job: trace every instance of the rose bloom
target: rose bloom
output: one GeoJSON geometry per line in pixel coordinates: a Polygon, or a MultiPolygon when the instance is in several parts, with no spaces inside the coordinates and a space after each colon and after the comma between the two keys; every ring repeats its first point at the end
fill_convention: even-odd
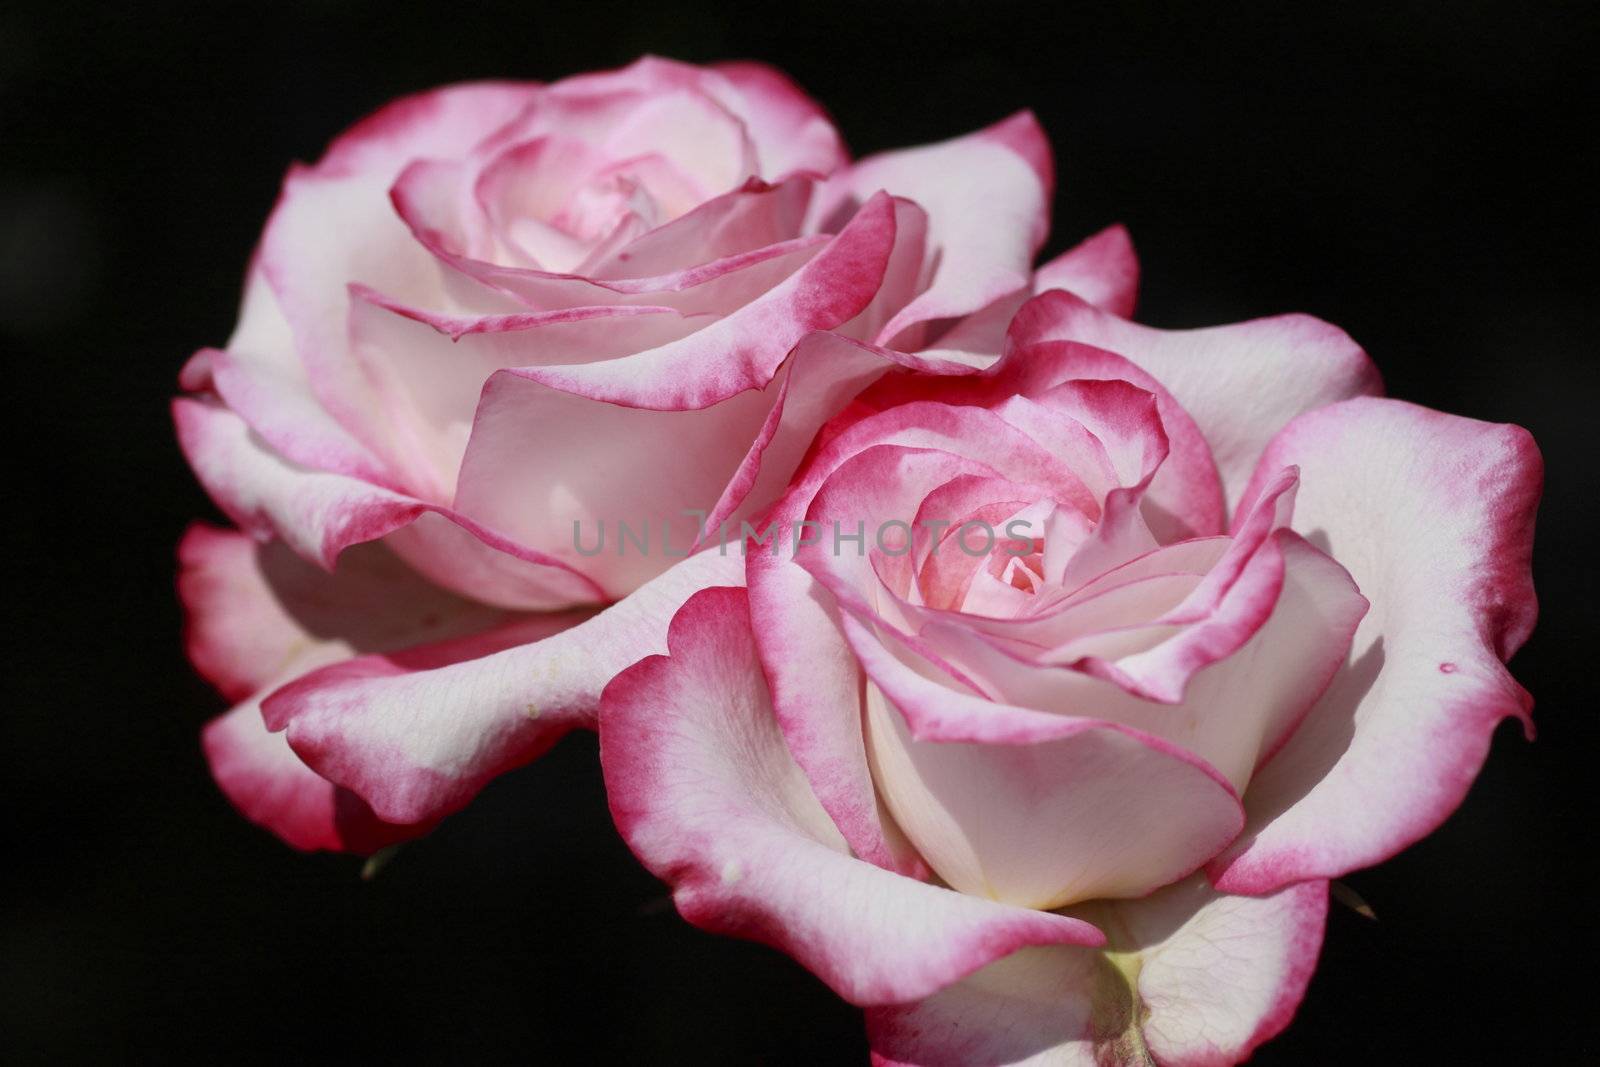
{"type": "Polygon", "coordinates": [[[622,667],[663,648],[667,621],[692,590],[738,576],[736,556],[679,562],[705,529],[744,522],[777,499],[818,427],[890,366],[956,374],[993,361],[1010,314],[1038,287],[1063,286],[1120,311],[1133,296],[1127,236],[1113,228],[1033,274],[1053,192],[1050,146],[1026,112],[957,140],[851,162],[824,112],[779,72],[745,62],[706,68],[647,58],[625,69],[550,84],[463,84],[397,101],[338,137],[316,165],[292,168],[250,266],[239,324],[225,348],[201,350],[184,368],[174,414],[183,451],[206,489],[241,532],[195,528],[180,549],[191,658],[238,706],[204,731],[205,748],[221,786],[244,813],[298,846],[368,850],[427,829],[498,773],[532,759],[570,727],[591,725],[600,688],[622,667]],[[617,551],[622,521],[652,537],[650,550],[617,551]]]}
{"type": "Polygon", "coordinates": [[[1536,611],[1528,561],[1542,465],[1529,434],[1377,397],[1380,382],[1365,354],[1339,329],[1298,314],[1191,332],[1149,330],[1059,291],[1021,307],[997,364],[967,377],[885,376],[821,433],[816,450],[770,516],[784,536],[749,548],[747,586],[700,590],[675,615],[668,649],[616,677],[601,700],[601,752],[614,817],[630,845],[695,925],[779,946],[866,1013],[875,1062],[890,1064],[1226,1064],[1240,1061],[1287,1024],[1316,965],[1331,879],[1386,858],[1433,830],[1462,801],[1502,717],[1529,723],[1531,700],[1502,665],[1531,632],[1536,611]]]}

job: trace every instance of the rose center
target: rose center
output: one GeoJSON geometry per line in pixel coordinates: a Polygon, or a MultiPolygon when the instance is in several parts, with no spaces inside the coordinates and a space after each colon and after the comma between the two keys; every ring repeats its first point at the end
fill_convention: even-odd
{"type": "Polygon", "coordinates": [[[598,242],[610,234],[629,213],[641,216],[647,227],[654,224],[657,212],[655,202],[643,184],[627,172],[617,172],[604,175],[577,188],[563,206],[549,220],[550,224],[579,240],[590,243],[598,242]]]}
{"type": "Polygon", "coordinates": [[[987,562],[988,572],[1002,582],[1020,591],[1031,594],[1038,593],[1043,582],[1044,548],[1042,537],[1029,540],[1014,540],[1002,542],[987,562]]]}

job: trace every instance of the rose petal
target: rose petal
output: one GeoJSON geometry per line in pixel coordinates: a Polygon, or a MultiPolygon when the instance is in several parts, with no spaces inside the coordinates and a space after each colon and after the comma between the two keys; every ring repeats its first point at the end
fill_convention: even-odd
{"type": "Polygon", "coordinates": [[[662,411],[602,403],[505,371],[493,376],[484,388],[456,495],[456,508],[591,577],[612,598],[621,597],[688,554],[771,413],[782,383],[738,394],[718,404],[694,411],[662,411]]]}
{"type": "Polygon", "coordinates": [[[801,235],[798,220],[810,195],[812,180],[798,177],[775,186],[755,181],[707,200],[683,216],[643,232],[607,252],[605,243],[572,272],[558,272],[484,260],[462,216],[473,171],[463,161],[417,160],[405,168],[388,192],[395,210],[420,245],[467,284],[526,308],[544,311],[601,304],[659,305],[687,314],[730,313],[760,295],[796,271],[828,242],[824,235],[801,235]]]}
{"type": "Polygon", "coordinates": [[[414,308],[362,287],[354,287],[349,327],[351,352],[367,371],[376,401],[395,430],[393,452],[401,458],[419,497],[447,503],[456,497],[458,476],[486,384],[497,370],[537,363],[614,358],[682,338],[701,324],[668,308],[614,305],[474,318],[445,317],[414,308]]]}
{"type": "Polygon", "coordinates": [[[1240,1062],[1286,1026],[1305,992],[1321,945],[1327,905],[1326,882],[1306,883],[1265,899],[1219,896],[1194,879],[1140,900],[1100,905],[1090,914],[1105,925],[1111,941],[1105,952],[1074,948],[1036,948],[1015,953],[920,1003],[872,1009],[866,1016],[875,1062],[886,1067],[942,1067],[1031,1064],[1070,1067],[1157,1062],[1174,1067],[1226,1067],[1240,1062]]]}
{"type": "Polygon", "coordinates": [[[1027,907],[1048,908],[1102,896],[1139,896],[1192,872],[1231,841],[1243,823],[1243,811],[1229,782],[1201,759],[1154,736],[1106,722],[1009,706],[930,679],[938,671],[902,645],[896,654],[854,617],[845,615],[842,627],[867,676],[867,732],[874,779],[897,824],[938,874],[960,891],[1027,907]],[[1038,827],[1051,826],[1049,841],[1039,840],[1038,827]],[[1125,788],[1128,781],[1140,782],[1136,793],[1125,788]]]}
{"type": "Polygon", "coordinates": [[[1211,451],[1198,426],[1168,389],[1143,369],[1115,353],[1073,342],[1011,343],[1005,355],[985,370],[956,379],[906,374],[889,375],[861,397],[860,409],[881,409],[922,399],[936,399],[948,404],[978,404],[996,408],[1013,396],[1036,398],[1069,381],[1120,379],[1154,396],[1170,450],[1143,497],[1140,507],[1149,526],[1163,542],[1223,532],[1227,528],[1221,489],[1211,451]]]}
{"type": "Polygon", "coordinates": [[[1038,269],[1034,277],[1034,292],[1042,292],[1052,289],[1066,290],[1116,316],[1127,319],[1134,313],[1139,277],[1138,261],[1128,231],[1119,223],[1097,233],[1038,269]]]}
{"type": "Polygon", "coordinates": [[[591,142],[616,159],[660,154],[696,183],[703,199],[731,188],[756,172],[755,148],[740,117],[717,97],[716,90],[727,83],[705,68],[647,55],[624,68],[569,77],[548,86],[524,110],[481,147],[491,151],[513,142],[556,133],[591,142]]]}
{"type": "Polygon", "coordinates": [[[1331,877],[1383,860],[1436,828],[1460,802],[1485,758],[1495,724],[1509,716],[1530,724],[1531,699],[1502,666],[1530,632],[1537,612],[1528,563],[1543,466],[1530,436],[1518,427],[1480,423],[1389,400],[1360,398],[1300,417],[1271,442],[1245,498],[1277,467],[1296,462],[1303,472],[1294,523],[1347,567],[1372,607],[1356,633],[1349,663],[1289,741],[1259,772],[1246,798],[1251,819],[1245,834],[1209,871],[1227,891],[1261,893],[1301,879],[1331,877]]]}
{"type": "Polygon", "coordinates": [[[280,543],[259,544],[240,533],[193,525],[180,543],[178,589],[186,611],[186,646],[194,665],[238,705],[206,726],[202,744],[219,785],[241,813],[298,848],[369,852],[393,841],[426,833],[430,825],[398,826],[382,823],[360,799],[315,774],[291,751],[285,739],[268,733],[261,714],[261,699],[268,691],[304,673],[363,651],[398,648],[489,628],[506,622],[506,613],[459,599],[424,582],[380,545],[363,545],[348,552],[332,576],[300,559],[280,543]]]}
{"type": "Polygon", "coordinates": [[[1129,359],[1162,383],[1199,427],[1215,459],[1228,500],[1234,504],[1271,437],[1293,417],[1340,400],[1381,391],[1381,382],[1368,357],[1342,330],[1306,315],[1286,315],[1203,329],[1165,331],[1137,325],[1102,310],[1067,292],[1051,291],[1033,299],[1019,312],[1010,329],[1007,344],[1025,348],[1049,339],[1076,341],[1113,351],[1129,359]]]}
{"type": "Polygon", "coordinates": [[[1047,234],[1053,181],[1050,147],[1031,112],[1021,112],[982,131],[938,144],[882,153],[863,160],[840,172],[821,189],[812,224],[826,228],[841,214],[879,190],[915,201],[928,214],[928,259],[933,271],[927,288],[893,317],[872,340],[890,347],[905,347],[896,339],[911,327],[927,321],[965,316],[1030,285],[1032,259],[1047,234]]]}
{"type": "Polygon", "coordinates": [[[535,759],[572,728],[592,726],[601,690],[625,665],[664,649],[668,622],[685,599],[700,588],[738,581],[742,560],[712,551],[691,558],[597,615],[538,616],[478,639],[388,656],[363,656],[308,675],[268,696],[263,707],[269,727],[285,730],[295,752],[318,773],[360,795],[383,819],[405,823],[438,819],[464,806],[491,778],[535,759]]]}
{"type": "Polygon", "coordinates": [[[680,913],[698,927],[766,942],[790,953],[845,998],[859,1004],[893,1003],[924,996],[1025,945],[1099,943],[1098,931],[1077,920],[987,902],[902,877],[853,858],[787,751],[770,709],[740,590],[712,589],[691,598],[671,625],[669,657],[654,656],[625,671],[606,691],[601,716],[601,753],[613,815],[627,843],[651,871],[671,884],[680,913]]]}
{"type": "Polygon", "coordinates": [[[511,118],[531,96],[532,86],[486,84],[454,86],[396,102],[341,136],[317,166],[292,169],[264,233],[257,261],[289,324],[311,388],[322,407],[358,439],[382,455],[385,451],[384,428],[373,421],[370,394],[345,346],[346,286],[355,281],[408,300],[436,289],[437,267],[394,215],[384,195],[402,166],[414,156],[457,155],[511,118]]]}
{"type": "Polygon", "coordinates": [[[895,239],[895,218],[892,200],[879,194],[862,207],[842,232],[797,271],[758,298],[686,338],[621,359],[585,364],[527,367],[517,373],[558,389],[613,403],[660,409],[704,408],[746,389],[765,387],[787,355],[808,332],[836,327],[866,308],[882,282],[895,239]]]}
{"type": "Polygon", "coordinates": [[[858,856],[890,869],[916,871],[919,862],[896,844],[880,813],[869,775],[859,726],[860,673],[840,630],[834,599],[808,571],[794,563],[784,544],[806,513],[819,487],[839,465],[876,444],[946,450],[989,465],[989,469],[1008,468],[1019,479],[1049,483],[1071,474],[1024,434],[982,409],[922,402],[873,413],[828,433],[806,464],[794,487],[768,516],[777,532],[769,548],[751,549],[748,560],[751,608],[756,636],[772,688],[774,708],[790,748],[821,801],[858,856]]]}
{"type": "Polygon", "coordinates": [[[338,644],[345,654],[399,648],[490,628],[508,620],[507,612],[463,599],[425,581],[380,544],[358,545],[343,555],[332,575],[301,559],[280,542],[260,543],[240,533],[193,523],[179,543],[178,591],[186,610],[185,649],[196,668],[232,700],[240,699],[287,671],[290,659],[309,643],[338,644]]]}
{"type": "Polygon", "coordinates": [[[248,276],[238,324],[224,351],[209,350],[206,379],[184,386],[195,391],[213,389],[281,454],[299,463],[395,487],[395,476],[389,465],[318,405],[304,366],[299,359],[290,328],[261,270],[253,269],[248,276]]]}
{"type": "Polygon", "coordinates": [[[1065,289],[1094,304],[1123,317],[1132,317],[1138,283],[1138,265],[1127,231],[1119,225],[1097,233],[1038,269],[1034,275],[1031,288],[1001,297],[988,306],[961,319],[921,353],[929,358],[942,358],[978,367],[990,366],[1002,353],[1008,326],[1018,310],[1033,294],[1056,288],[1065,289]]]}
{"type": "MultiPolygon", "coordinates": [[[[814,185],[810,179],[795,178],[773,185],[757,181],[697,205],[693,210],[638,237],[585,272],[596,281],[654,279],[653,288],[677,290],[704,283],[689,273],[693,267],[707,273],[712,265],[725,272],[738,263],[773,254],[770,250],[802,236],[802,224],[814,185]]],[[[644,291],[645,285],[617,285],[619,291],[644,291]]],[[[801,239],[818,244],[817,235],[801,239]]]]}
{"type": "Polygon", "coordinates": [[[534,82],[482,81],[454,84],[396,99],[346,130],[331,143],[315,170],[329,177],[345,176],[360,171],[388,169],[391,175],[408,160],[419,157],[450,157],[466,152],[481,139],[515,116],[540,89],[534,82]]]}
{"type": "Polygon", "coordinates": [[[772,181],[797,173],[810,173],[824,176],[847,164],[850,159],[837,131],[821,107],[783,73],[765,64],[744,61],[715,64],[712,69],[732,84],[731,95],[713,84],[710,90],[743,119],[757,153],[762,175],[772,181]]]}
{"type": "Polygon", "coordinates": [[[1008,466],[1002,474],[978,459],[936,448],[910,448],[893,444],[872,445],[853,455],[822,481],[804,515],[808,528],[786,522],[782,534],[796,562],[817,577],[834,596],[868,616],[876,615],[874,560],[882,555],[880,540],[893,530],[891,522],[913,522],[911,557],[919,562],[923,600],[944,607],[950,602],[949,590],[936,597],[931,590],[947,579],[962,583],[962,576],[986,556],[982,537],[994,540],[997,533],[960,529],[977,503],[1004,503],[1008,514],[1037,499],[1069,500],[1084,490],[1071,471],[1058,468],[1052,455],[982,409],[963,409],[964,420],[988,434],[984,445],[1008,466]],[[859,525],[863,538],[856,552],[830,537],[835,529],[854,532],[859,525]],[[999,494],[985,498],[972,495],[986,491],[999,494]]]}
{"type": "MultiPolygon", "coordinates": [[[[500,150],[477,170],[472,180],[472,204],[460,197],[453,206],[455,218],[441,217],[438,221],[450,228],[455,243],[465,252],[487,261],[524,260],[551,270],[568,270],[585,259],[595,239],[564,230],[553,222],[589,182],[596,181],[611,163],[610,158],[582,141],[552,135],[518,142],[500,150]]],[[[636,197],[651,204],[649,194],[636,191],[636,197]]]]}
{"type": "MultiPolygon", "coordinates": [[[[1183,628],[1159,622],[1095,630],[1090,619],[1084,636],[1045,656],[1008,655],[970,630],[944,622],[930,623],[920,634],[929,648],[965,676],[981,679],[991,697],[1024,707],[1109,720],[1161,738],[1208,761],[1242,794],[1255,769],[1299,723],[1341,667],[1367,604],[1339,564],[1288,531],[1281,531],[1259,551],[1213,615],[1183,628]],[[1122,651],[1116,643],[1139,637],[1147,629],[1156,636],[1122,651]]],[[[1119,589],[1139,594],[1149,582],[1124,585],[1119,589]]]]}
{"type": "Polygon", "coordinates": [[[616,116],[616,120],[605,125],[602,147],[614,159],[662,155],[695,184],[702,200],[736,187],[750,177],[759,176],[754,147],[748,137],[746,127],[731,110],[697,86],[642,94],[634,106],[616,116]]]}
{"type": "MultiPolygon", "coordinates": [[[[325,850],[370,854],[385,846],[428,833],[432,825],[398,826],[382,822],[360,798],[315,774],[295,755],[282,735],[269,733],[260,715],[260,692],[208,723],[202,732],[202,747],[217,784],[239,813],[295,848],[308,851],[325,850]]],[[[317,665],[318,657],[310,656],[297,665],[307,670],[317,665]]]]}
{"type": "Polygon", "coordinates": [[[438,584],[484,601],[514,607],[550,608],[604,599],[604,594],[590,579],[547,556],[519,545],[455,512],[344,475],[304,469],[272,453],[237,415],[211,400],[182,397],[173,403],[174,419],[182,451],[212,498],[237,525],[262,539],[278,535],[299,555],[332,570],[340,554],[351,545],[384,538],[408,563],[438,584]]]}
{"type": "Polygon", "coordinates": [[[870,303],[852,319],[836,328],[835,333],[863,343],[870,343],[880,335],[886,323],[913,299],[926,284],[925,274],[928,254],[928,215],[922,207],[907,199],[896,197],[893,201],[895,225],[895,242],[886,267],[882,283],[870,303]]]}

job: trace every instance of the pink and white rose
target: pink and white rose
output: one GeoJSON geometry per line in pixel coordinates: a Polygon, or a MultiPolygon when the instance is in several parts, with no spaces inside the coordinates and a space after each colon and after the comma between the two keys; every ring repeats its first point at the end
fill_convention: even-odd
{"type": "Polygon", "coordinates": [[[1126,232],[1114,226],[1036,270],[1054,188],[1050,146],[1026,112],[956,140],[851,161],[825,113],[776,70],[743,63],[696,67],[648,57],[627,68],[552,83],[458,85],[398,101],[338,137],[318,164],[292,169],[253,259],[234,336],[186,364],[173,413],[185,456],[236,530],[194,526],[178,548],[190,657],[235,705],[202,733],[213,772],[236,807],[295,846],[368,852],[425,831],[574,728],[598,728],[614,816],[627,841],[697,925],[781,946],[866,1012],[876,1060],[886,1063],[1236,1063],[1288,1023],[1315,966],[1331,878],[1386,858],[1432,830],[1463,798],[1503,717],[1530,723],[1531,700],[1503,667],[1535,621],[1528,562],[1542,467],[1527,434],[1386,400],[1369,359],[1341,330],[1302,315],[1172,333],[1131,323],[1138,270],[1126,232]],[[655,547],[622,551],[624,522],[655,547]],[[728,545],[747,522],[770,540],[728,545]]]}
{"type": "MultiPolygon", "coordinates": [[[[221,785],[244,811],[295,843],[340,847],[420,831],[465,803],[490,776],[533,758],[570,727],[591,725],[599,691],[618,669],[663,647],[667,620],[694,588],[726,578],[727,562],[679,564],[704,528],[752,518],[780,495],[818,427],[890,366],[960,374],[993,359],[1009,313],[1033,290],[1032,261],[1047,232],[1053,172],[1048,142],[1026,112],[954,141],[851,161],[826,114],[778,71],[744,62],[702,68],[648,57],[624,69],[555,82],[457,85],[397,101],[339,136],[317,164],[291,169],[250,267],[239,323],[225,348],[201,350],[184,368],[174,414],[183,451],[215,502],[260,548],[223,532],[195,532],[182,549],[193,658],[240,706],[207,731],[207,749],[221,785]],[[582,553],[578,542],[625,521],[657,537],[654,551],[582,553]]],[[[1125,234],[1113,229],[1066,255],[1042,273],[1114,308],[1131,300],[1135,277],[1125,234]]]]}
{"type": "Polygon", "coordinates": [[[1320,947],[1330,879],[1383,860],[1434,829],[1463,799],[1500,719],[1530,720],[1531,699],[1502,666],[1532,630],[1536,608],[1528,563],[1542,464],[1527,433],[1383,399],[1372,363],[1341,330],[1298,314],[1191,332],[1147,329],[1065,292],[1047,292],[1020,307],[998,363],[965,378],[897,372],[880,380],[824,430],[794,485],[772,510],[773,546],[749,544],[747,586],[698,591],[673,619],[668,650],[621,673],[603,695],[600,745],[614,817],[626,839],[695,925],[780,946],[866,1013],[876,1062],[888,1064],[1222,1064],[1238,1062],[1286,1025],[1304,993],[1320,947]]]}

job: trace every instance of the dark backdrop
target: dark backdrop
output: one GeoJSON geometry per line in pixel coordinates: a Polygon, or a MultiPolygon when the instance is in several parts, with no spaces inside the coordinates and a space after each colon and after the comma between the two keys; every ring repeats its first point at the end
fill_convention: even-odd
{"type": "Polygon", "coordinates": [[[193,1048],[209,1058],[864,1063],[860,1016],[776,951],[699,934],[680,920],[611,831],[589,735],[490,787],[478,802],[363,884],[354,858],[295,854],[235,815],[208,781],[195,731],[221,704],[181,659],[171,549],[188,519],[216,514],[183,468],[165,413],[177,366],[194,349],[228,336],[244,263],[288,161],[313,158],[341,127],[397,94],[460,78],[515,76],[547,79],[656,52],[691,60],[751,56],[783,66],[830,107],[856,152],[945,138],[1031,105],[1057,145],[1061,179],[1052,252],[1115,220],[1130,225],[1144,262],[1143,320],[1178,327],[1302,309],[1346,327],[1376,358],[1394,395],[1453,412],[1530,427],[1549,462],[1536,565],[1545,617],[1513,667],[1539,700],[1536,744],[1504,726],[1472,795],[1442,831],[1392,862],[1348,880],[1378,911],[1375,924],[1336,907],[1320,969],[1293,1029],[1259,1054],[1261,1064],[1583,1062],[1596,1051],[1591,990],[1564,978],[1563,961],[1592,953],[1593,727],[1594,388],[1593,111],[1584,111],[1597,39],[1579,4],[1392,4],[1316,15],[1298,5],[1202,14],[1167,4],[1051,6],[1049,16],[1010,5],[854,2],[786,5],[456,4],[425,10],[390,4],[7,6],[0,16],[0,310],[7,430],[8,650],[3,730],[5,861],[0,1048],[24,1059],[126,1059],[193,1048]]]}

